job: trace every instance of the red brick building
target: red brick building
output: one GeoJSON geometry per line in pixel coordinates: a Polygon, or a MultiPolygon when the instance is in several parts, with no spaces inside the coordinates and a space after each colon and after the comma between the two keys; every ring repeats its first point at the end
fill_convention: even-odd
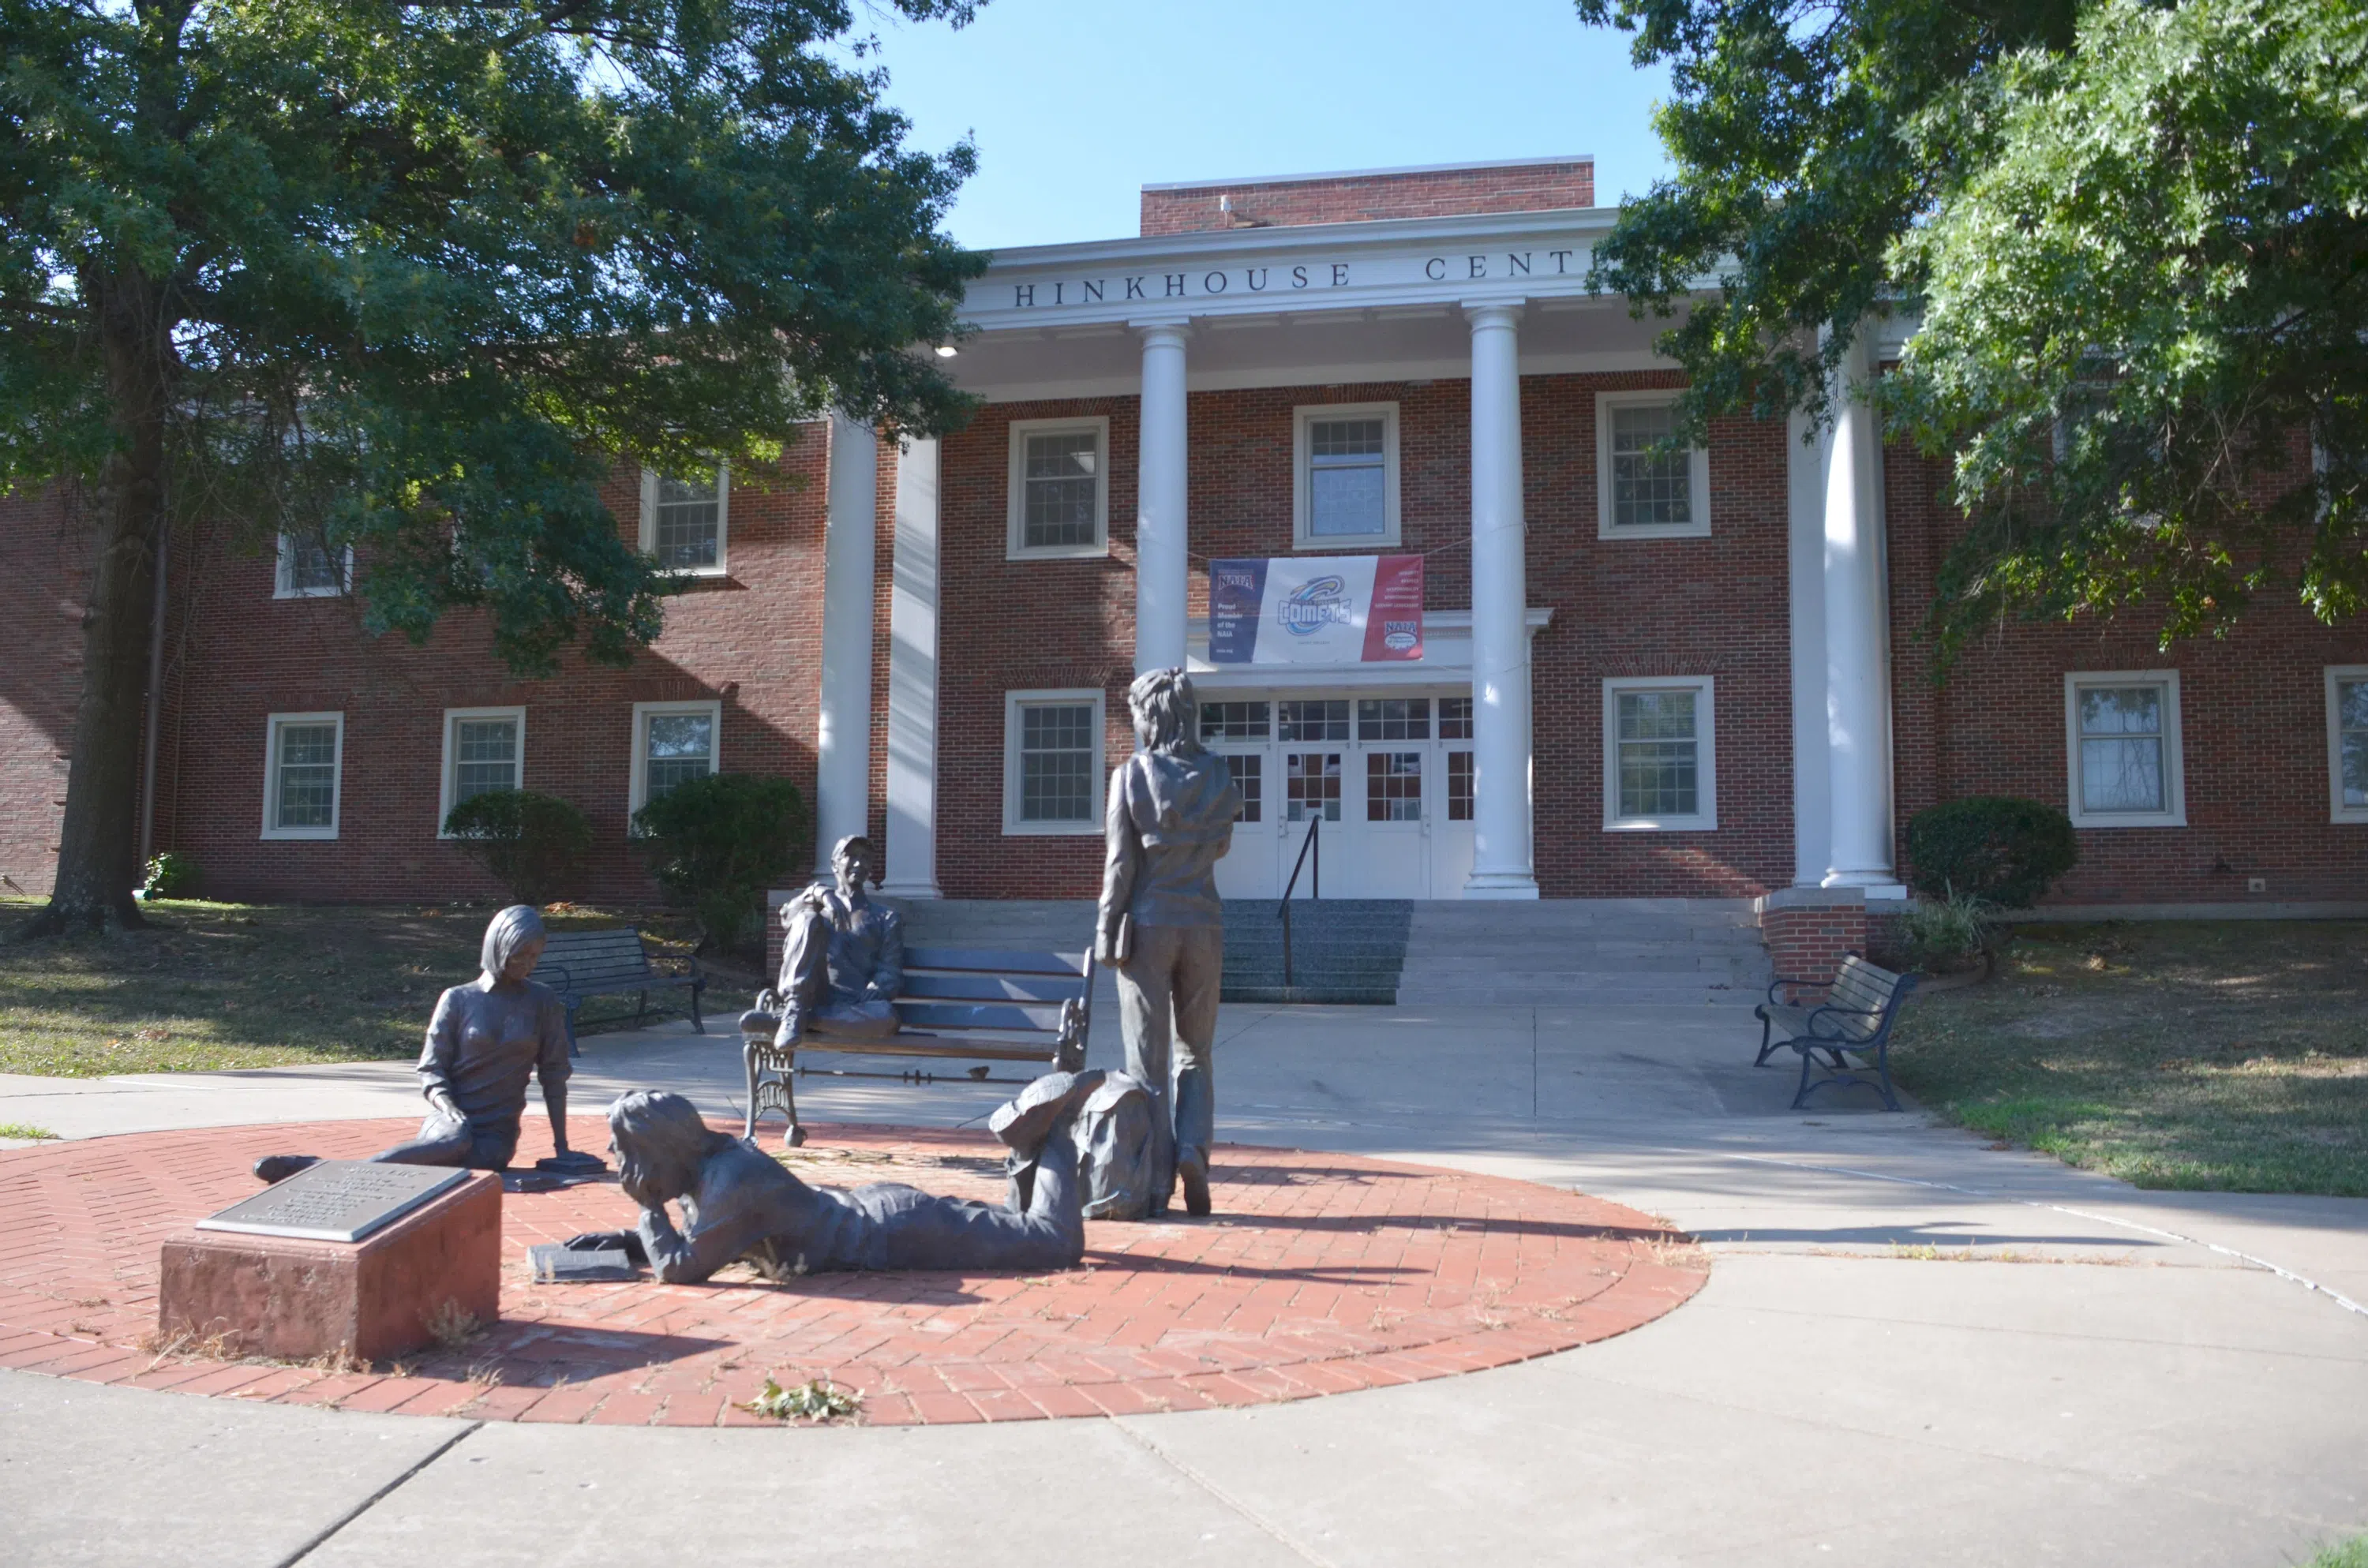
{"type": "MultiPolygon", "coordinates": [[[[1950,528],[1934,468],[1880,442],[1862,406],[1812,443],[1800,426],[1727,419],[1689,457],[1653,452],[1678,376],[1621,303],[1585,293],[1588,255],[1616,214],[1595,207],[1591,165],[1570,160],[1145,188],[1139,237],[1002,253],[970,296],[974,334],[943,362],[986,406],[958,434],[898,448],[838,421],[800,430],[778,472],[684,486],[620,473],[612,499],[622,527],[691,579],[634,667],[512,681],[464,619],[421,648],[361,633],[344,563],[194,539],[176,560],[154,811],[155,844],[194,854],[213,893],[230,898],[409,899],[494,892],[437,829],[458,796],[507,783],[569,797],[592,815],[604,846],[583,892],[610,897],[645,891],[625,823],[648,790],[708,767],[785,774],[815,803],[820,840],[864,827],[884,840],[891,893],[981,898],[1087,895],[1097,884],[1101,783],[1127,745],[1123,689],[1136,668],[1185,662],[1197,673],[1208,744],[1230,756],[1253,802],[1220,877],[1239,896],[1277,892],[1312,816],[1324,820],[1326,894],[1414,898],[1776,895],[1777,903],[1898,895],[1900,824],[1922,805],[1970,793],[2008,792],[2066,804],[2080,827],[2083,863],[2055,896],[2078,904],[2358,900],[2368,882],[2368,627],[2329,630],[2267,603],[2230,638],[2157,652],[2145,624],[2017,627],[1973,651],[1937,689],[1918,628],[1950,528]],[[1295,632],[1384,619],[1357,596],[1420,560],[1421,624],[1337,657],[1295,632]],[[1212,657],[1212,562],[1252,563],[1262,620],[1250,658],[1212,657]]],[[[12,642],[0,694],[0,873],[30,892],[48,887],[73,706],[84,551],[70,497],[15,500],[0,526],[0,593],[12,642]]],[[[1241,653],[1240,603],[1226,599],[1216,653],[1241,653]]],[[[1854,373],[1890,352],[1875,329],[1854,373]]]]}

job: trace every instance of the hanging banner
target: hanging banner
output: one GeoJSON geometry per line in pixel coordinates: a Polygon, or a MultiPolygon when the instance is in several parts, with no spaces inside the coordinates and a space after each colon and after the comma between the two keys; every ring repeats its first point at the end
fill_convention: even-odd
{"type": "Polygon", "coordinates": [[[1210,660],[1213,664],[1342,664],[1420,661],[1423,652],[1424,557],[1417,555],[1218,560],[1211,562],[1210,660]]]}

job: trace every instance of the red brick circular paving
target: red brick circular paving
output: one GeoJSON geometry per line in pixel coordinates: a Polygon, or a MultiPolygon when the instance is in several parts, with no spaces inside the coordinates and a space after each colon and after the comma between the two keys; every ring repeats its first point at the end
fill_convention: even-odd
{"type": "MultiPolygon", "coordinates": [[[[874,1424],[978,1422],[1244,1405],[1432,1379],[1522,1360],[1625,1332],[1676,1308],[1707,1278],[1703,1256],[1652,1217],[1600,1199],[1516,1180],[1321,1153],[1228,1145],[1217,1155],[1212,1219],[1147,1224],[1089,1223],[1084,1266],[1053,1275],[838,1274],[771,1284],[739,1267],[708,1285],[533,1285],[524,1262],[529,1244],[631,1223],[635,1209],[612,1183],[505,1197],[502,1320],[469,1346],[364,1372],[204,1358],[154,1345],[157,1252],[165,1235],[256,1190],[245,1166],[260,1153],[289,1149],[357,1158],[409,1134],[416,1121],[373,1120],[131,1134],[0,1153],[0,1366],[100,1382],[292,1404],[528,1421],[706,1426],[759,1422],[740,1407],[769,1374],[787,1385],[821,1376],[862,1392],[861,1420],[874,1424]]],[[[791,1165],[809,1180],[847,1185],[887,1178],[960,1196],[1000,1199],[999,1150],[982,1135],[905,1128],[820,1126],[791,1165]]],[[[605,1148],[606,1126],[588,1117],[571,1123],[578,1147],[605,1148]]],[[[549,1152],[547,1131],[532,1117],[520,1165],[549,1152]]]]}

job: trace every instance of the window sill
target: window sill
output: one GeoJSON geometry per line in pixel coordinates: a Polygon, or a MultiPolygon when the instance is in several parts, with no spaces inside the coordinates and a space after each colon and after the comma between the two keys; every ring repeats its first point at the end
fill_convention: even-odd
{"type": "Polygon", "coordinates": [[[273,600],[295,600],[340,597],[344,596],[346,590],[336,587],[323,587],[319,588],[286,589],[274,588],[273,600]]]}
{"type": "Polygon", "coordinates": [[[1006,562],[1012,562],[1061,560],[1090,560],[1110,558],[1109,543],[1105,540],[1089,545],[1027,547],[1007,547],[1006,562]]]}
{"type": "Polygon", "coordinates": [[[1398,550],[1404,548],[1400,532],[1394,532],[1366,536],[1326,536],[1319,538],[1294,538],[1292,548],[1294,554],[1360,553],[1381,550],[1398,550]]]}
{"type": "Polygon", "coordinates": [[[2183,812],[2177,813],[2115,815],[2105,815],[2069,813],[2071,823],[2077,829],[2089,830],[2169,828],[2184,828],[2189,825],[2183,812]]]}
{"type": "Polygon", "coordinates": [[[1718,831],[1715,817],[1695,817],[1665,819],[1618,819],[1605,821],[1602,831],[1609,833],[1707,833],[1718,831]]]}
{"type": "Polygon", "coordinates": [[[1597,537],[1600,541],[1709,538],[1712,533],[1711,526],[1705,522],[1683,524],[1621,525],[1600,524],[1597,537]]]}
{"type": "Polygon", "coordinates": [[[1005,836],[1099,836],[1103,830],[1101,823],[1082,821],[1075,822],[1051,823],[1007,823],[1002,830],[1005,836]]]}
{"type": "Polygon", "coordinates": [[[266,829],[259,834],[260,841],[274,842],[335,841],[340,835],[337,829],[266,829]]]}

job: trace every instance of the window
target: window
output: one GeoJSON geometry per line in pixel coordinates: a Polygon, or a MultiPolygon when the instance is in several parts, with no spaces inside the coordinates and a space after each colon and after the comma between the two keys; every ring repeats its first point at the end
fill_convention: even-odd
{"type": "Polygon", "coordinates": [[[1443,740],[1471,740],[1474,735],[1473,699],[1466,697],[1440,698],[1439,705],[1440,738],[1443,740]]]}
{"type": "Polygon", "coordinates": [[[265,839],[333,839],[338,836],[343,718],[340,712],[272,714],[268,717],[267,771],[261,837],[265,839]]]}
{"type": "Polygon", "coordinates": [[[1451,751],[1447,756],[1447,781],[1448,818],[1451,822],[1473,820],[1474,801],[1474,753],[1467,751],[1451,751]]]}
{"type": "Polygon", "coordinates": [[[634,705],[632,772],[629,796],[629,818],[647,802],[684,782],[720,771],[721,702],[709,699],[666,703],[638,703],[634,705]]]}
{"type": "Polygon", "coordinates": [[[2076,826],[2185,826],[2179,714],[2179,678],[2176,671],[2078,673],[2066,677],[2069,814],[2076,826]]]}
{"type": "Polygon", "coordinates": [[[1605,828],[1621,831],[1708,831],[1717,827],[1714,756],[1713,681],[1705,677],[1606,679],[1605,684],[1605,828]]]}
{"type": "Polygon", "coordinates": [[[1265,700],[1229,700],[1200,704],[1200,738],[1204,744],[1226,741],[1265,740],[1269,736],[1270,705],[1265,700]]]}
{"type": "Polygon", "coordinates": [[[1015,421],[1010,426],[1007,559],[1101,557],[1108,551],[1108,419],[1099,416],[1087,419],[1015,421]]]}
{"type": "Polygon", "coordinates": [[[1277,703],[1279,739],[1288,742],[1347,741],[1349,737],[1349,702],[1346,699],[1292,699],[1277,703]]]}
{"type": "Polygon", "coordinates": [[[282,533],[278,538],[274,596],[278,598],[331,597],[343,593],[350,584],[353,558],[351,546],[335,550],[317,535],[282,533]]]}
{"type": "Polygon", "coordinates": [[[645,470],[643,476],[641,549],[667,571],[689,574],[718,575],[726,571],[729,494],[728,469],[720,465],[712,475],[677,480],[645,470]]]}
{"type": "Polygon", "coordinates": [[[1219,754],[1219,759],[1241,794],[1243,802],[1235,820],[1242,823],[1257,824],[1262,821],[1263,756],[1259,754],[1219,754]]]}
{"type": "Polygon", "coordinates": [[[1701,447],[1672,453],[1656,453],[1654,449],[1675,430],[1674,394],[1664,392],[1618,392],[1597,394],[1599,539],[1704,537],[1710,533],[1708,452],[1701,447]]]}
{"type": "Polygon", "coordinates": [[[1338,753],[1286,753],[1286,821],[1296,824],[1319,815],[1326,822],[1341,821],[1341,758],[1338,753]]]}
{"type": "Polygon", "coordinates": [[[1367,754],[1367,820],[1371,822],[1419,822],[1421,818],[1421,752],[1374,752],[1367,754]]]}
{"type": "Polygon", "coordinates": [[[2338,666],[2326,671],[2332,820],[2339,823],[2368,821],[2368,666],[2338,666]]]}
{"type": "Polygon", "coordinates": [[[1295,409],[1294,548],[1315,549],[1397,544],[1400,540],[1398,464],[1398,407],[1395,403],[1354,405],[1317,405],[1295,409]]]}
{"type": "Polygon", "coordinates": [[[1005,824],[1006,834],[1097,834],[1101,832],[1104,786],[1103,752],[1104,708],[1100,690],[1012,692],[1007,695],[1005,824]]]}
{"type": "Polygon", "coordinates": [[[522,789],[524,711],[523,707],[445,710],[443,764],[437,827],[439,837],[444,835],[444,824],[455,808],[476,794],[522,789]]]}
{"type": "Polygon", "coordinates": [[[1358,738],[1361,741],[1429,740],[1430,729],[1429,698],[1363,699],[1358,701],[1358,738]]]}

